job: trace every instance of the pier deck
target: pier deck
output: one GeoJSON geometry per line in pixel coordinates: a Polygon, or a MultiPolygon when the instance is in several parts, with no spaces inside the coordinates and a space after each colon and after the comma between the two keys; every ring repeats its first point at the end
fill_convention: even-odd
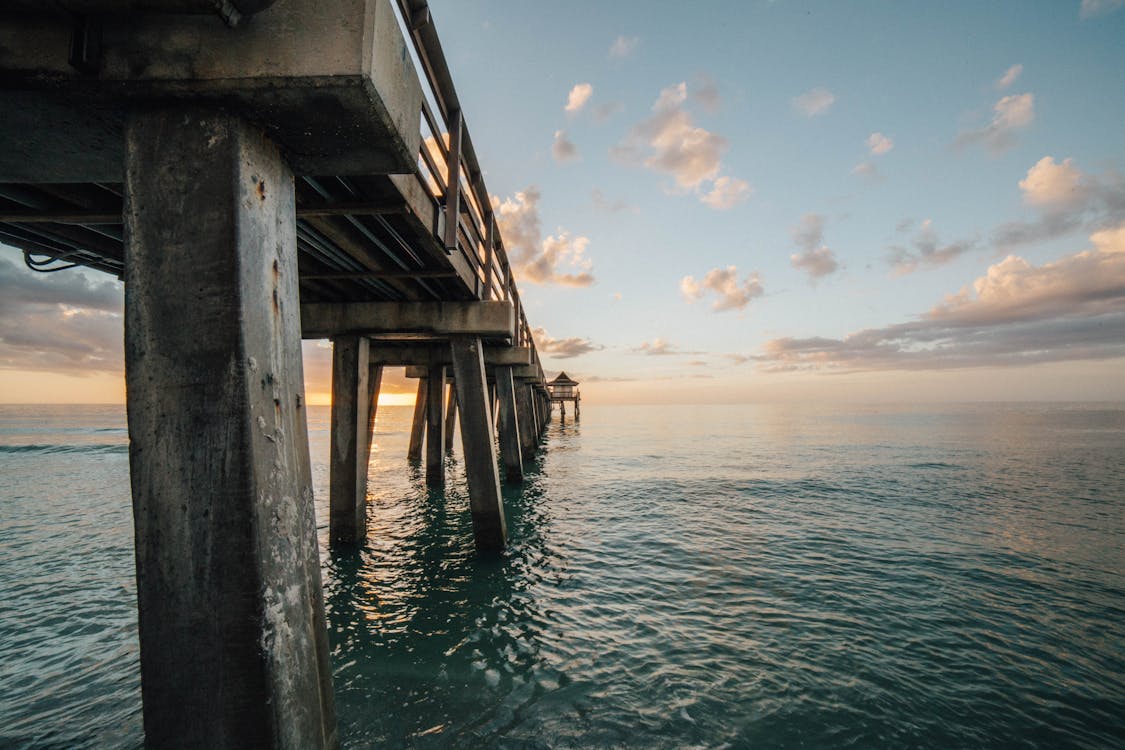
{"type": "Polygon", "coordinates": [[[125,280],[125,349],[146,736],[148,745],[330,747],[337,745],[312,501],[299,343],[302,337],[334,341],[329,538],[340,546],[362,542],[366,533],[367,470],[383,367],[407,366],[420,381],[411,453],[418,456],[425,436],[428,482],[443,483],[442,455],[458,409],[476,543],[483,551],[504,547],[506,535],[496,444],[498,428],[506,482],[519,482],[550,413],[543,371],[452,78],[425,0],[227,0],[223,1],[18,0],[0,5],[0,240],[22,251],[28,267],[45,272],[79,266],[110,273],[125,280]]]}

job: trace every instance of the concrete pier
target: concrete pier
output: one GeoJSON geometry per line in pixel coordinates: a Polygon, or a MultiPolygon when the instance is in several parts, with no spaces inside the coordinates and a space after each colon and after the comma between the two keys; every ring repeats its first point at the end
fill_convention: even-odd
{"type": "Polygon", "coordinates": [[[451,348],[455,381],[462,418],[462,442],[476,546],[483,550],[498,550],[506,546],[507,532],[494,445],[482,346],[480,337],[461,335],[452,337],[451,348]]]}
{"type": "Polygon", "coordinates": [[[332,400],[330,446],[330,538],[333,543],[355,544],[366,539],[366,498],[371,428],[373,421],[370,385],[369,341],[363,337],[349,335],[338,337],[333,343],[332,400]]]}
{"type": "Polygon", "coordinates": [[[515,386],[517,408],[518,430],[523,458],[528,461],[534,457],[537,446],[538,427],[535,415],[534,395],[530,384],[521,381],[515,386]]]}
{"type": "Polygon", "coordinates": [[[501,458],[505,469],[505,480],[510,483],[518,483],[523,481],[523,466],[515,388],[511,366],[495,367],[495,380],[499,417],[499,436],[501,458]]]}
{"type": "Polygon", "coordinates": [[[135,523],[141,670],[146,742],[149,747],[242,747],[331,748],[337,745],[307,444],[299,329],[293,177],[271,142],[238,118],[197,108],[138,112],[127,125],[125,187],[126,363],[131,474],[135,523]],[[192,273],[184,274],[183,259],[192,258],[192,273]]]}
{"type": "Polygon", "coordinates": [[[453,448],[457,416],[457,408],[456,391],[455,387],[448,388],[448,394],[446,407],[445,436],[444,448],[447,453],[452,452],[453,448]]]}
{"type": "Polygon", "coordinates": [[[414,462],[421,460],[425,434],[427,408],[428,388],[428,382],[426,378],[420,378],[416,395],[408,448],[408,460],[414,462]]]}
{"type": "Polygon", "coordinates": [[[445,420],[443,412],[445,379],[445,367],[441,365],[433,365],[429,369],[427,380],[426,421],[426,474],[427,484],[434,487],[444,486],[445,476],[444,470],[445,420]]]}
{"type": "Polygon", "coordinates": [[[367,481],[384,366],[421,368],[408,459],[420,462],[425,445],[427,483],[439,487],[445,480],[443,462],[459,416],[475,541],[480,550],[500,550],[507,540],[494,437],[499,432],[506,479],[517,482],[536,452],[549,412],[543,371],[468,125],[425,0],[285,0],[181,0],[147,3],[95,0],[72,3],[28,0],[0,12],[0,240],[22,252],[27,267],[48,272],[76,265],[125,279],[126,362],[145,728],[149,747],[333,748],[337,744],[307,439],[300,338],[334,341],[328,538],[342,548],[365,540],[367,481]],[[443,392],[451,368],[454,382],[443,410],[443,392]]]}

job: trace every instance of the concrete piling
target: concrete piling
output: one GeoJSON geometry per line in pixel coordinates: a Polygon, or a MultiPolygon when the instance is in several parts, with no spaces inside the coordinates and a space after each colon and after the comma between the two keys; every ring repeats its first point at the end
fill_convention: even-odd
{"type": "Polygon", "coordinates": [[[447,453],[452,452],[457,418],[457,411],[456,388],[451,386],[448,391],[446,410],[445,435],[444,448],[447,453]]]}
{"type": "Polygon", "coordinates": [[[518,483],[523,481],[523,467],[515,391],[511,367],[495,367],[496,389],[498,400],[500,449],[501,458],[505,469],[505,478],[510,483],[518,483]]]}
{"type": "Polygon", "coordinates": [[[451,337],[451,348],[455,385],[462,418],[461,434],[476,546],[483,550],[497,550],[505,547],[507,534],[494,444],[491,427],[492,419],[490,412],[481,340],[477,336],[460,335],[451,337]]]}
{"type": "Polygon", "coordinates": [[[534,396],[530,384],[521,381],[515,384],[517,415],[519,425],[518,429],[523,459],[528,460],[533,458],[536,450],[538,430],[534,413],[534,396]]]}
{"type": "Polygon", "coordinates": [[[297,281],[298,277],[293,175],[271,142],[237,117],[197,107],[143,110],[130,116],[126,132],[125,181],[126,370],[131,474],[135,526],[141,671],[146,743],[149,747],[232,747],[331,748],[337,745],[304,410],[297,281]]]}
{"type": "Polygon", "coordinates": [[[434,365],[429,368],[427,383],[426,422],[426,474],[427,482],[430,486],[439,487],[444,485],[444,433],[445,421],[443,411],[443,390],[445,386],[445,367],[441,365],[434,365]]]}
{"type": "Polygon", "coordinates": [[[366,539],[366,494],[371,422],[369,344],[365,337],[346,335],[333,340],[332,399],[330,445],[330,485],[329,494],[330,516],[330,539],[332,543],[355,544],[366,539]]]}
{"type": "Polygon", "coordinates": [[[408,448],[408,460],[414,462],[421,461],[422,451],[425,433],[427,398],[428,392],[428,383],[426,378],[419,378],[408,448]]]}

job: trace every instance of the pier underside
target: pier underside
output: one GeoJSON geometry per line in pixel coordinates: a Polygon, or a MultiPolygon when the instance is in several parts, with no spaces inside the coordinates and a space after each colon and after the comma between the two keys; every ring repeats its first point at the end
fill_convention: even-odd
{"type": "Polygon", "coordinates": [[[347,0],[327,6],[314,0],[137,3],[91,0],[77,3],[25,0],[0,7],[0,135],[0,242],[18,249],[31,269],[47,272],[80,266],[117,275],[126,287],[125,344],[145,722],[149,746],[329,748],[337,745],[310,476],[300,339],[327,338],[334,342],[329,539],[336,546],[356,545],[365,540],[368,467],[383,367],[406,365],[420,381],[409,459],[425,458],[428,483],[444,484],[443,460],[459,417],[475,540],[479,550],[501,550],[507,539],[496,446],[498,431],[505,482],[520,482],[550,413],[543,372],[447,65],[424,0],[347,0]]]}

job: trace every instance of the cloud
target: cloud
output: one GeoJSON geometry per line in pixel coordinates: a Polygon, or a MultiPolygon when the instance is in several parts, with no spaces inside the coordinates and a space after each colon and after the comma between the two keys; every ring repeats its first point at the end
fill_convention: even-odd
{"type": "Polygon", "coordinates": [[[998,154],[1010,148],[1015,142],[1017,132],[1029,126],[1034,120],[1034,97],[1031,93],[1003,96],[993,107],[993,116],[989,124],[981,128],[962,132],[958,137],[955,144],[959,147],[964,147],[982,142],[991,152],[998,154]]]}
{"type": "Polygon", "coordinates": [[[563,162],[574,160],[578,158],[577,148],[574,143],[570,141],[564,131],[560,130],[555,132],[555,138],[552,147],[552,154],[556,161],[563,162]]]}
{"type": "Polygon", "coordinates": [[[618,36],[611,45],[608,52],[610,57],[619,58],[626,58],[633,54],[640,42],[639,37],[632,37],[618,36]]]}
{"type": "Polygon", "coordinates": [[[1125,177],[1112,171],[1099,176],[1085,174],[1069,159],[1058,162],[1051,156],[1046,156],[1033,165],[1019,184],[1025,203],[1037,211],[1038,216],[1032,220],[1006,222],[993,230],[992,241],[1001,251],[1008,252],[1024,245],[1056,238],[1081,229],[1088,233],[1125,222],[1125,177]]]}
{"type": "Polygon", "coordinates": [[[836,100],[835,95],[827,89],[818,87],[792,99],[792,105],[799,112],[808,117],[820,116],[827,113],[836,100]]]}
{"type": "Polygon", "coordinates": [[[1061,164],[1056,162],[1052,156],[1045,156],[1028,170],[1026,177],[1017,184],[1023,193],[1025,202],[1031,205],[1051,209],[1072,207],[1083,199],[1084,188],[1082,184],[1083,176],[1080,170],[1073,166],[1072,159],[1065,159],[1061,164]]]}
{"type": "Polygon", "coordinates": [[[642,163],[653,170],[672,175],[678,189],[699,195],[702,202],[716,209],[728,208],[751,194],[749,183],[737,178],[720,177],[723,155],[727,148],[726,139],[695,124],[684,106],[688,98],[687,84],[682,82],[662,90],[652,109],[652,116],[635,126],[621,144],[611,149],[611,155],[628,164],[642,163]]]}
{"type": "Polygon", "coordinates": [[[814,284],[822,278],[838,270],[839,265],[832,250],[823,244],[824,217],[815,213],[806,213],[792,232],[794,242],[802,251],[791,256],[791,266],[808,274],[809,282],[814,284]]]}
{"type": "Polygon", "coordinates": [[[692,98],[700,104],[706,112],[713,114],[717,113],[723,103],[716,82],[709,76],[704,74],[699,77],[698,85],[692,90],[692,98]]]}
{"type": "Polygon", "coordinates": [[[716,298],[711,307],[716,311],[743,309],[755,298],[761,296],[764,292],[758,272],[750,272],[740,284],[737,268],[732,265],[725,269],[717,268],[710,270],[701,281],[697,282],[693,276],[685,276],[681,282],[681,290],[687,301],[694,302],[710,292],[715,294],[716,298]]]}
{"type": "Polygon", "coordinates": [[[629,211],[635,213],[639,210],[622,199],[608,199],[600,189],[594,188],[591,193],[593,204],[596,210],[611,214],[615,214],[629,211]]]}
{"type": "Polygon", "coordinates": [[[542,353],[560,359],[574,358],[592,352],[605,348],[595,344],[586,338],[573,337],[561,339],[551,338],[545,328],[537,327],[532,329],[532,334],[538,350],[542,353]]]}
{"type": "Polygon", "coordinates": [[[1011,66],[995,83],[996,90],[1002,90],[1011,86],[1021,74],[1023,70],[1022,64],[1017,64],[1011,66]]]}
{"type": "Polygon", "coordinates": [[[892,267],[893,274],[899,276],[911,273],[922,267],[936,267],[944,265],[956,259],[976,246],[976,240],[963,240],[942,245],[931,219],[926,218],[919,226],[909,247],[901,245],[895,245],[888,248],[888,261],[892,267]]]}
{"type": "Polygon", "coordinates": [[[575,114],[581,111],[591,97],[594,89],[590,83],[578,83],[569,91],[567,102],[564,109],[568,113],[575,114]]]}
{"type": "Polygon", "coordinates": [[[729,353],[721,355],[721,356],[737,365],[742,365],[752,360],[751,356],[735,353],[729,353]]]}
{"type": "Polygon", "coordinates": [[[688,351],[680,351],[672,344],[659,337],[650,342],[646,341],[639,346],[632,349],[633,352],[645,354],[649,356],[672,356],[700,354],[702,352],[688,351]]]}
{"type": "Polygon", "coordinates": [[[493,195],[492,203],[513,270],[520,280],[536,284],[554,284],[562,286],[583,287],[593,284],[592,263],[585,253],[589,240],[583,236],[572,237],[570,233],[560,228],[557,234],[543,239],[538,204],[542,194],[534,186],[503,200],[493,195]],[[564,267],[570,271],[563,273],[564,267]]]}
{"type": "Polygon", "coordinates": [[[6,258],[0,256],[0,368],[40,371],[77,375],[107,372],[120,373],[123,367],[123,286],[114,280],[91,280],[94,271],[70,270],[47,274],[38,273],[6,258]]]}
{"type": "Polygon", "coordinates": [[[730,209],[750,196],[753,191],[749,183],[741,179],[721,176],[714,181],[712,189],[699,198],[702,202],[717,210],[723,210],[730,209]]]}
{"type": "Polygon", "coordinates": [[[756,359],[765,370],[921,370],[1029,364],[1043,362],[1106,359],[1125,356],[1125,224],[1095,233],[1090,236],[1091,248],[1039,266],[1012,254],[988,269],[987,273],[911,322],[863,331],[841,338],[782,338],[769,341],[756,359]]]}
{"type": "Polygon", "coordinates": [[[870,161],[865,161],[858,164],[852,169],[852,173],[857,175],[863,178],[870,183],[877,183],[882,181],[883,177],[874,163],[870,161]]]}
{"type": "Polygon", "coordinates": [[[838,269],[838,264],[832,251],[826,246],[791,255],[791,265],[799,270],[805,271],[808,275],[810,282],[814,283],[821,278],[834,272],[838,269]]]}
{"type": "Polygon", "coordinates": [[[1084,20],[1111,13],[1125,6],[1125,0],[1082,0],[1080,7],[1079,14],[1080,19],[1084,20]]]}
{"type": "Polygon", "coordinates": [[[865,140],[870,154],[874,156],[883,155],[893,149],[894,143],[892,139],[880,132],[874,132],[865,140]]]}

